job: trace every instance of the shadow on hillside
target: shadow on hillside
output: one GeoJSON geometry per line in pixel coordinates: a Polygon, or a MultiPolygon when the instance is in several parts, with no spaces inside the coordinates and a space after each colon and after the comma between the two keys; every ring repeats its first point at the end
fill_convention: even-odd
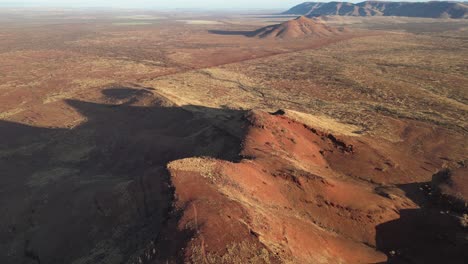
{"type": "Polygon", "coordinates": [[[212,34],[221,35],[229,35],[238,36],[253,37],[256,35],[257,31],[258,30],[252,31],[238,31],[220,30],[209,30],[208,32],[212,34]]]}
{"type": "Polygon", "coordinates": [[[468,244],[466,238],[466,231],[461,226],[457,218],[450,214],[445,213],[447,209],[441,208],[431,201],[427,196],[428,191],[424,187],[431,183],[416,183],[399,186],[406,194],[411,199],[421,207],[418,209],[406,209],[400,211],[400,218],[392,221],[381,224],[376,227],[376,237],[377,249],[386,253],[389,259],[387,263],[451,263],[455,264],[460,263],[464,263],[468,257],[468,244]]]}
{"type": "Polygon", "coordinates": [[[103,98],[110,104],[102,104],[72,100],[66,102],[86,118],[85,122],[71,129],[34,127],[0,120],[0,211],[0,251],[9,253],[0,255],[0,263],[70,263],[78,258],[88,263],[120,262],[135,261],[152,240],[156,254],[150,253],[153,262],[180,262],[182,256],[177,256],[190,235],[190,231],[179,232],[176,227],[178,215],[172,210],[173,192],[165,165],[170,161],[193,156],[206,156],[233,161],[237,161],[243,135],[242,122],[243,111],[209,108],[197,106],[175,107],[164,107],[165,98],[154,98],[150,89],[137,89],[119,87],[103,90],[103,98]],[[143,101],[150,106],[135,106],[143,101]]]}

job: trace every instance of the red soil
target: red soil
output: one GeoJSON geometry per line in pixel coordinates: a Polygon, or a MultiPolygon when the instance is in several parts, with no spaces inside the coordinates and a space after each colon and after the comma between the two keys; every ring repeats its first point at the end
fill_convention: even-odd
{"type": "Polygon", "coordinates": [[[260,29],[255,32],[255,36],[262,38],[279,38],[286,39],[304,37],[324,37],[335,36],[345,31],[346,30],[328,26],[318,19],[310,19],[304,16],[302,16],[292,20],[279,24],[265,27],[260,29]]]}
{"type": "MultiPolygon", "coordinates": [[[[427,179],[431,175],[418,167],[422,161],[409,158],[403,146],[374,145],[371,139],[348,137],[326,134],[280,115],[273,115],[259,111],[253,111],[246,115],[248,126],[241,153],[244,159],[237,163],[211,159],[185,159],[172,162],[168,166],[176,192],[177,206],[184,213],[177,225],[180,230],[193,230],[193,236],[184,251],[186,261],[198,263],[263,263],[274,262],[313,263],[380,263],[397,254],[387,247],[386,223],[398,222],[402,218],[400,211],[419,210],[419,206],[404,189],[395,185],[375,184],[372,179],[398,183],[415,180],[401,175],[409,171],[417,172],[427,179]],[[371,178],[368,182],[352,175],[358,172],[371,178]]],[[[399,225],[400,231],[412,226],[399,225]]],[[[457,250],[453,255],[455,259],[461,256],[457,250]]],[[[418,260],[419,255],[411,256],[414,260],[418,260]]],[[[423,245],[430,248],[429,242],[423,245]]]]}

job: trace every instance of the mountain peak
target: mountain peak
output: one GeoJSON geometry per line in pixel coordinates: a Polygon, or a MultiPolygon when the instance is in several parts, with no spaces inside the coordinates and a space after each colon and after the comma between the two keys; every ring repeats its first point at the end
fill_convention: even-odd
{"type": "Polygon", "coordinates": [[[255,36],[262,38],[280,38],[285,39],[305,37],[324,37],[336,35],[342,33],[343,29],[334,28],[327,25],[322,22],[318,19],[312,19],[305,16],[300,16],[296,18],[285,22],[280,24],[268,26],[260,29],[255,32],[255,36]]]}

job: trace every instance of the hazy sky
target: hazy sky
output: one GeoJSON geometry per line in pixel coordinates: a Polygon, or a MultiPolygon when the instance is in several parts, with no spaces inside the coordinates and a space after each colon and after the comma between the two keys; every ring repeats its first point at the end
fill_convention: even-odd
{"type": "Polygon", "coordinates": [[[0,0],[0,4],[16,5],[17,6],[25,5],[29,6],[33,5],[40,6],[50,6],[73,7],[136,7],[146,7],[169,8],[288,8],[305,1],[297,0],[93,0],[23,0],[0,0]]]}
{"type": "MultiPolygon", "coordinates": [[[[307,1],[305,0],[225,0],[0,0],[0,5],[23,6],[49,6],[72,7],[132,7],[173,8],[200,8],[204,9],[211,8],[265,8],[269,9],[284,8],[289,8],[295,5],[307,1]]],[[[327,2],[327,0],[316,0],[318,1],[327,2]]],[[[362,2],[352,0],[348,2],[362,2]]]]}

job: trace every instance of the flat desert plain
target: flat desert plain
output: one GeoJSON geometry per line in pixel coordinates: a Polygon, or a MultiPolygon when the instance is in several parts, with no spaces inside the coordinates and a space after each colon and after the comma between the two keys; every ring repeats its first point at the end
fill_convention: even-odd
{"type": "Polygon", "coordinates": [[[464,263],[467,259],[467,206],[468,20],[385,17],[321,17],[313,20],[263,13],[227,13],[73,10],[33,10],[1,9],[0,21],[0,263],[11,263],[417,263],[464,263]],[[316,34],[302,35],[304,26],[316,34]]]}

